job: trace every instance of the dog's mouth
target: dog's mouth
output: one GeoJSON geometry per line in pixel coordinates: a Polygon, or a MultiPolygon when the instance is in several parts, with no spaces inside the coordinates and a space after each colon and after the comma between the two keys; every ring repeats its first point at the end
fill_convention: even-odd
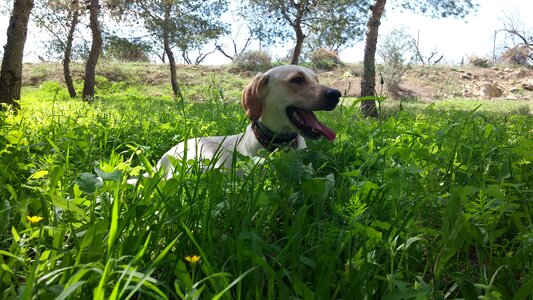
{"type": "Polygon", "coordinates": [[[300,108],[291,106],[286,109],[287,116],[294,126],[296,126],[305,137],[313,139],[316,139],[322,136],[331,141],[333,141],[336,137],[336,133],[330,128],[320,122],[312,111],[310,111],[300,108]]]}

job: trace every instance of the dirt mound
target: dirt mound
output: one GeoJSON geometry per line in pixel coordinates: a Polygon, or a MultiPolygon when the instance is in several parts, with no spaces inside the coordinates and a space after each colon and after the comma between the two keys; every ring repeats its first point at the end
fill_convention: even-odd
{"type": "MultiPolygon", "coordinates": [[[[479,68],[467,66],[462,68],[442,66],[413,66],[406,72],[398,95],[404,99],[418,100],[424,102],[456,98],[489,99],[497,98],[504,99],[533,101],[533,70],[521,67],[503,67],[479,68]]],[[[356,97],[360,95],[360,71],[353,67],[347,71],[325,72],[321,74],[327,83],[336,88],[348,96],[356,97]]],[[[376,91],[378,95],[382,93],[389,97],[379,83],[381,78],[377,77],[376,91]]]]}

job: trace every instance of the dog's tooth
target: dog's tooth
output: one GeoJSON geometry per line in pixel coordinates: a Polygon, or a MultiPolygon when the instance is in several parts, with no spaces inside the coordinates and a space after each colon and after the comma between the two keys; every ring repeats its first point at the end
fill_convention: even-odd
{"type": "Polygon", "coordinates": [[[297,122],[302,123],[302,121],[296,111],[295,112],[294,110],[293,115],[297,122]]]}

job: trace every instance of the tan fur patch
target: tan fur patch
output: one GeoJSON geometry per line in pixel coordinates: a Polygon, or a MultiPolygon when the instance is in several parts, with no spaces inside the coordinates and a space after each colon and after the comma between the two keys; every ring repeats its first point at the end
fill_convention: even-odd
{"type": "Polygon", "coordinates": [[[261,74],[257,74],[252,80],[246,87],[243,92],[241,100],[241,103],[246,113],[250,120],[254,121],[258,120],[262,113],[263,108],[264,96],[264,88],[268,80],[268,76],[261,74]]]}

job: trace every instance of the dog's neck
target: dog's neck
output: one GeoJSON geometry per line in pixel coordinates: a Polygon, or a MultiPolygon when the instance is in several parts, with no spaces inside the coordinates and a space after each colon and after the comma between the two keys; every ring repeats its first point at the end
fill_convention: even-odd
{"type": "Polygon", "coordinates": [[[298,147],[298,143],[297,139],[298,135],[296,132],[288,133],[278,133],[274,132],[268,128],[262,123],[258,120],[252,122],[251,126],[253,131],[256,138],[261,144],[264,147],[269,151],[273,151],[279,148],[284,148],[289,147],[296,148],[298,147]]]}

